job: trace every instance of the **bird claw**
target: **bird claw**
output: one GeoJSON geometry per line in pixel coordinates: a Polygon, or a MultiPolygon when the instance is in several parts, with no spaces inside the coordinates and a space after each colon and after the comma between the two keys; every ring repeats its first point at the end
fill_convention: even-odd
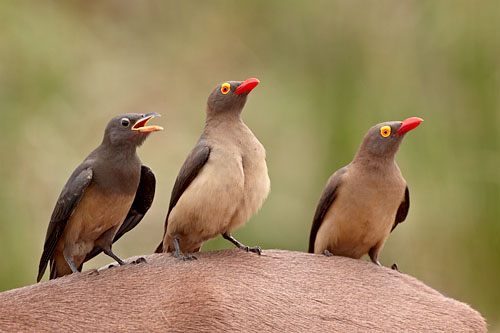
{"type": "Polygon", "coordinates": [[[261,247],[257,246],[253,247],[245,246],[242,248],[248,252],[253,252],[258,254],[259,255],[263,254],[262,253],[262,251],[261,247]]]}
{"type": "Polygon", "coordinates": [[[325,249],[323,253],[325,256],[330,257],[334,256],[329,250],[325,249]]]}
{"type": "Polygon", "coordinates": [[[391,265],[391,269],[392,269],[400,273],[402,272],[400,271],[397,264],[395,263],[391,265]]]}
{"type": "Polygon", "coordinates": [[[89,273],[89,275],[92,275],[90,276],[95,275],[100,275],[98,269],[93,269],[95,270],[91,270],[89,273]]]}
{"type": "Polygon", "coordinates": [[[188,255],[183,257],[182,259],[185,261],[194,260],[198,260],[198,257],[194,255],[190,254],[188,255]]]}
{"type": "Polygon", "coordinates": [[[180,259],[184,260],[182,261],[197,260],[198,258],[196,256],[191,254],[185,255],[182,252],[178,251],[174,251],[173,254],[174,257],[180,259]]]}
{"type": "Polygon", "coordinates": [[[146,259],[144,257],[140,257],[130,263],[132,264],[147,263],[146,259]]]}

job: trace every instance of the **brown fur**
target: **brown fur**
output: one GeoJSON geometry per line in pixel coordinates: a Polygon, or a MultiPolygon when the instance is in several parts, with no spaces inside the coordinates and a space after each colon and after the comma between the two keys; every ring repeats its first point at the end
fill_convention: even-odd
{"type": "Polygon", "coordinates": [[[67,332],[128,332],[132,331],[149,332],[165,331],[174,332],[219,332],[223,331],[260,332],[298,332],[409,331],[486,332],[486,323],[480,314],[465,304],[444,296],[412,277],[360,260],[276,250],[266,250],[261,257],[237,249],[224,251],[198,253],[199,261],[181,262],[168,254],[158,254],[147,256],[148,263],[104,269],[99,274],[88,272],[74,274],[48,282],[0,293],[0,331],[67,332]]]}

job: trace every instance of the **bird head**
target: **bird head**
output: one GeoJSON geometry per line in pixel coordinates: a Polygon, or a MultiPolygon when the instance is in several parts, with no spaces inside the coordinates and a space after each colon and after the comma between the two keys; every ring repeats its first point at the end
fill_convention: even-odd
{"type": "Polygon", "coordinates": [[[162,126],[152,125],[148,125],[149,121],[160,114],[154,112],[152,113],[142,114],[132,113],[119,115],[110,120],[106,128],[103,142],[108,142],[113,145],[123,145],[136,147],[141,145],[150,133],[163,130],[162,126]]]}
{"type": "Polygon", "coordinates": [[[395,121],[380,123],[370,128],[366,134],[359,149],[358,154],[369,154],[370,156],[393,157],[396,153],[402,140],[407,132],[419,126],[423,119],[416,117],[412,117],[401,121],[395,121]]]}
{"type": "Polygon", "coordinates": [[[245,104],[248,94],[261,82],[255,78],[250,78],[244,81],[228,81],[220,84],[213,90],[208,99],[207,104],[207,114],[217,114],[229,112],[240,114],[245,104]]]}

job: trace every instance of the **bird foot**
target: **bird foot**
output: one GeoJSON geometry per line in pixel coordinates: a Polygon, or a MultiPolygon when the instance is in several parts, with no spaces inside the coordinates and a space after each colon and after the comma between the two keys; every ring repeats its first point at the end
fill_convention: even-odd
{"type": "Polygon", "coordinates": [[[223,233],[222,235],[224,239],[228,240],[240,249],[244,250],[248,252],[253,252],[259,254],[257,255],[261,255],[262,251],[261,247],[257,246],[253,247],[250,247],[246,246],[237,240],[228,233],[223,233]]]}
{"type": "Polygon", "coordinates": [[[92,276],[95,275],[100,275],[98,269],[93,269],[95,270],[91,270],[88,275],[92,276]]]}
{"type": "Polygon", "coordinates": [[[391,264],[391,269],[395,270],[400,273],[402,272],[400,271],[397,264],[395,262],[392,266],[391,264]]]}
{"type": "Polygon", "coordinates": [[[259,254],[257,255],[261,255],[262,254],[262,250],[261,247],[257,246],[253,247],[245,246],[243,246],[239,248],[248,252],[253,252],[259,254]]]}
{"type": "Polygon", "coordinates": [[[325,256],[330,257],[334,256],[329,250],[325,249],[323,253],[325,256]]]}
{"type": "Polygon", "coordinates": [[[197,257],[191,254],[185,255],[180,251],[174,251],[173,254],[174,257],[180,259],[184,260],[183,261],[195,260],[199,259],[197,257]]]}
{"type": "Polygon", "coordinates": [[[129,263],[133,264],[146,263],[147,263],[146,259],[143,257],[139,257],[141,258],[138,258],[135,260],[129,263]]]}

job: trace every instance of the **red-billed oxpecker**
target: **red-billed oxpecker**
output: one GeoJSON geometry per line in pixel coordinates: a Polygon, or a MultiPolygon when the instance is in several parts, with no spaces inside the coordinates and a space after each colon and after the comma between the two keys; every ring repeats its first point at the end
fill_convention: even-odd
{"type": "Polygon", "coordinates": [[[309,242],[309,252],[343,256],[359,259],[364,255],[368,254],[372,262],[379,265],[378,256],[391,231],[406,218],[410,204],[408,187],[395,160],[395,155],[406,133],[419,125],[423,120],[415,116],[402,121],[387,122],[378,124],[369,129],[364,138],[359,149],[351,163],[335,172],[329,179],[323,191],[314,216],[309,242]]]}
{"type": "Polygon", "coordinates": [[[151,169],[142,164],[136,153],[136,148],[142,144],[151,132],[162,130],[160,126],[146,124],[158,113],[143,114],[125,114],[114,117],[107,125],[102,143],[76,168],[65,185],[54,208],[47,231],[43,252],[40,261],[37,281],[40,281],[46,269],[48,262],[50,262],[50,279],[81,271],[83,263],[97,255],[102,251],[123,266],[124,262],[111,251],[112,244],[138,224],[151,206],[155,190],[155,178],[151,169]]]}
{"type": "Polygon", "coordinates": [[[172,252],[175,257],[185,260],[197,258],[190,253],[198,251],[204,242],[220,234],[239,248],[261,254],[261,247],[246,247],[231,236],[231,232],[246,223],[260,208],[270,189],[270,181],[268,175],[265,150],[263,146],[241,119],[241,113],[249,94],[259,83],[259,79],[251,78],[244,81],[228,81],[217,86],[208,97],[205,126],[200,138],[182,166],[175,182],[172,192],[166,220],[163,240],[157,248],[156,252],[172,252]]]}

